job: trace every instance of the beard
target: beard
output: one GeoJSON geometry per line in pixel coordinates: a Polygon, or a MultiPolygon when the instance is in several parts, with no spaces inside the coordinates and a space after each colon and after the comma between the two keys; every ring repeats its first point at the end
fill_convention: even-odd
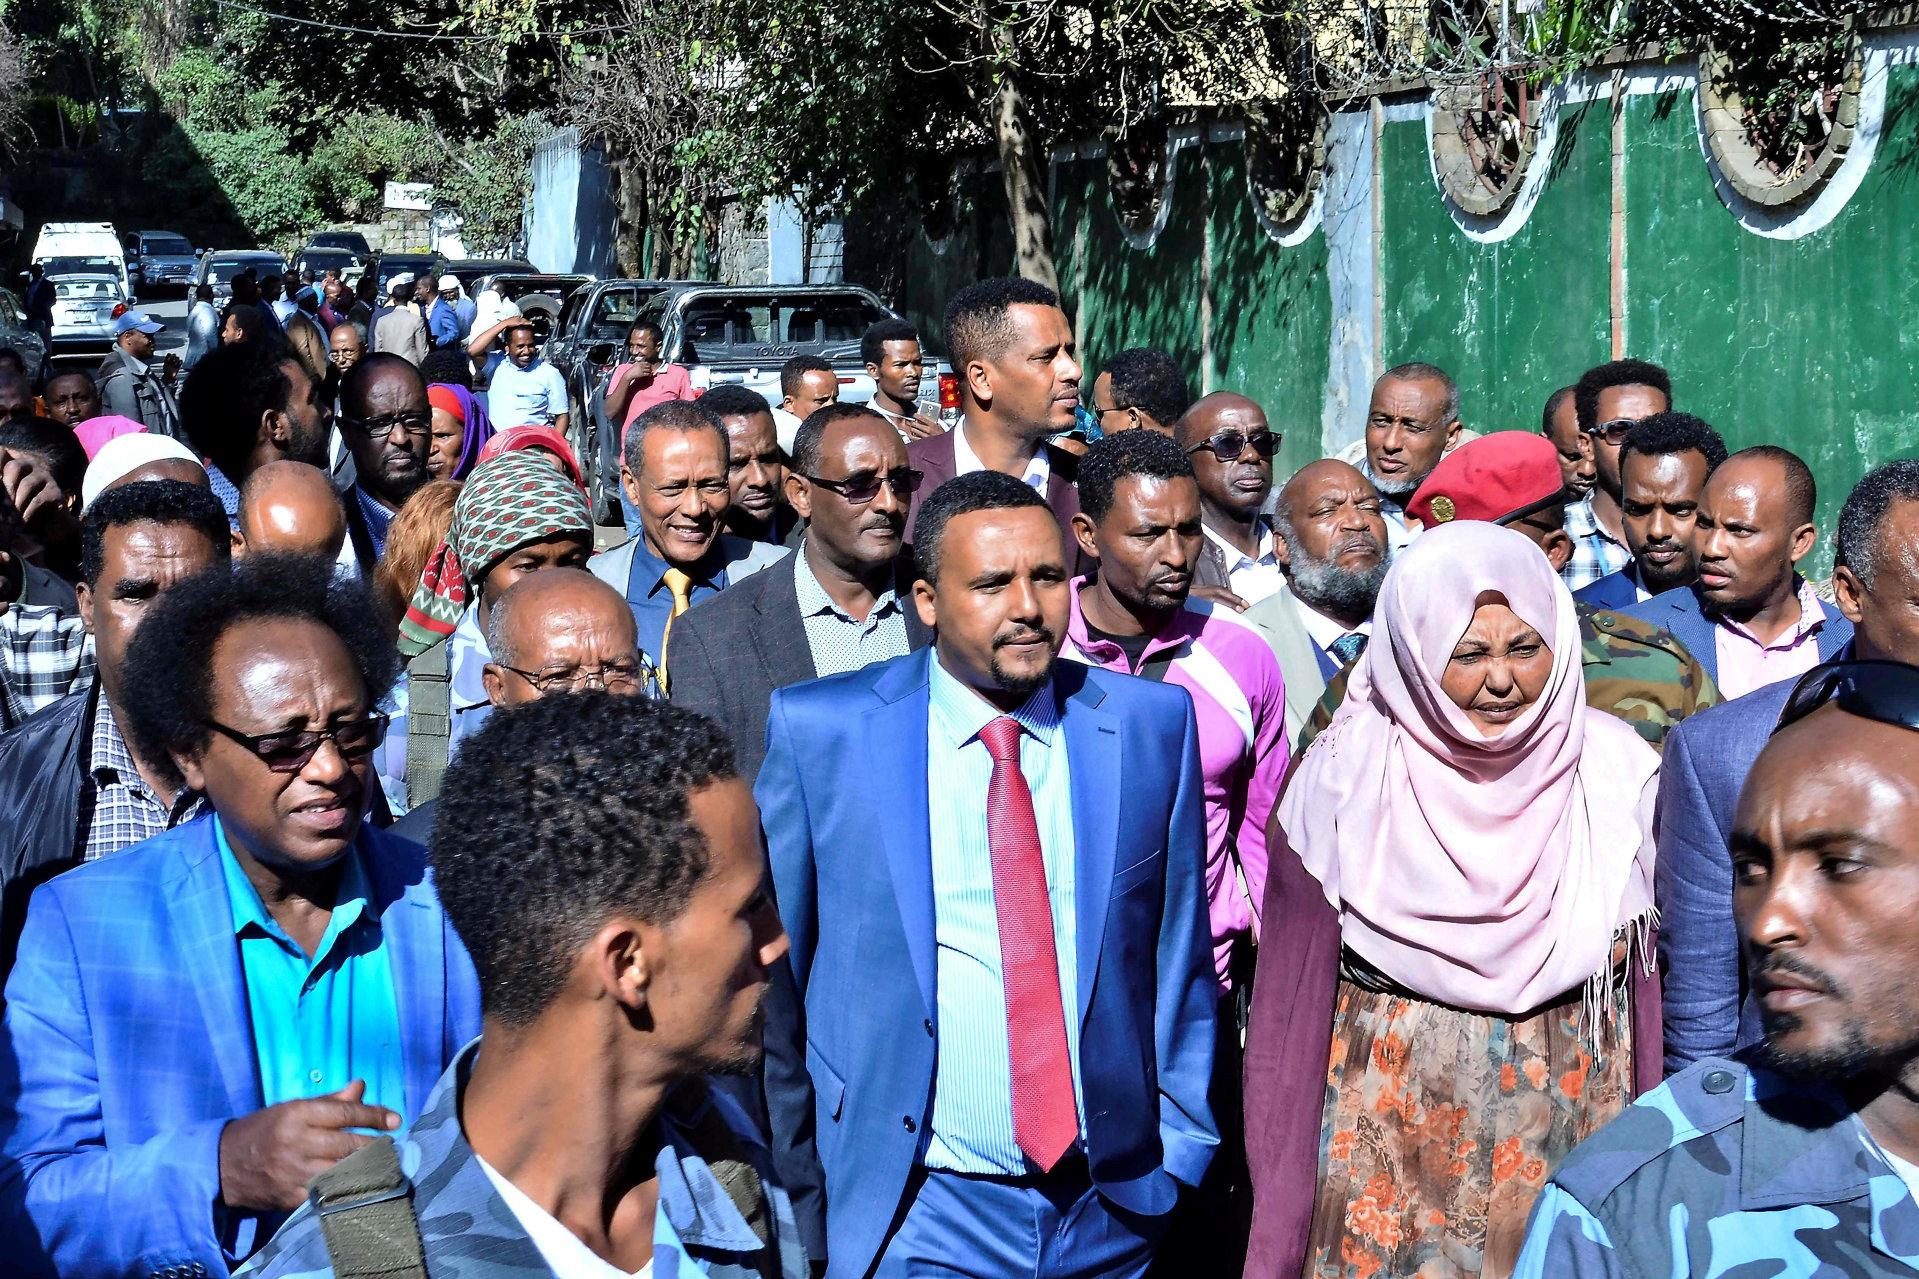
{"type": "MultiPolygon", "coordinates": [[[[1292,550],[1290,570],[1292,591],[1300,600],[1322,612],[1340,614],[1371,614],[1390,564],[1390,548],[1382,545],[1380,559],[1368,569],[1347,569],[1330,560],[1316,558],[1300,549],[1292,550]]],[[[1291,544],[1297,548],[1299,543],[1295,538],[1291,544]]]]}

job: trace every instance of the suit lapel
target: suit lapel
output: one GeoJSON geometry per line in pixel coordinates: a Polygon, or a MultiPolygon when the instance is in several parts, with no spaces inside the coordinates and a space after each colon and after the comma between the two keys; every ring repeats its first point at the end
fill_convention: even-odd
{"type": "Polygon", "coordinates": [[[760,574],[766,582],[756,594],[754,609],[768,624],[753,627],[748,636],[768,677],[769,686],[775,689],[816,678],[818,674],[799,609],[795,581],[800,553],[796,551],[760,574]]]}
{"type": "Polygon", "coordinates": [[[1117,723],[1100,705],[1104,695],[1090,679],[1064,699],[1062,720],[1068,754],[1073,817],[1079,1016],[1083,1025],[1090,1005],[1107,918],[1117,841],[1120,800],[1123,789],[1121,750],[1117,723]]]}
{"type": "Polygon", "coordinates": [[[389,961],[401,1031],[407,1113],[420,1114],[454,1046],[444,1043],[447,993],[445,936],[441,917],[422,897],[392,875],[395,859],[382,855],[377,836],[368,835],[361,849],[381,907],[380,926],[389,961]]]}
{"type": "MultiPolygon", "coordinates": [[[[928,718],[930,711],[926,664],[932,650],[922,650],[916,662],[903,662],[889,674],[913,680],[903,691],[883,683],[875,691],[884,699],[890,690],[894,698],[869,711],[870,728],[865,737],[885,759],[893,776],[893,808],[903,819],[879,822],[907,946],[929,1016],[935,1011],[935,919],[927,771],[928,718]]],[[[848,761],[846,767],[863,767],[864,761],[848,761]]]]}
{"type": "Polygon", "coordinates": [[[175,932],[183,972],[195,975],[191,985],[200,1004],[213,1055],[233,1115],[246,1115],[263,1107],[257,1060],[225,873],[211,819],[203,819],[192,843],[176,853],[182,865],[174,891],[166,894],[175,932]]]}

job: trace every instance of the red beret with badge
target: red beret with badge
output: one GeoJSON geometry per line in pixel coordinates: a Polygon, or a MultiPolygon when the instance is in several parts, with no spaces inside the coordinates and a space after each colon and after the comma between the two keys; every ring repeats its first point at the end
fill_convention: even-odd
{"type": "Polygon", "coordinates": [[[1507,524],[1564,500],[1566,494],[1554,444],[1542,436],[1518,430],[1490,433],[1461,445],[1442,458],[1406,505],[1406,515],[1428,528],[1460,519],[1507,524]]]}

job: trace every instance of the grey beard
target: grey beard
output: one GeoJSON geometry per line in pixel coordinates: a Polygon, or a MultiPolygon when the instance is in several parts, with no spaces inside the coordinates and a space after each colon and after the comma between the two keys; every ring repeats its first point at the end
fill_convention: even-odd
{"type": "Polygon", "coordinates": [[[1290,573],[1292,590],[1300,600],[1322,613],[1371,614],[1390,564],[1390,545],[1383,546],[1381,560],[1369,570],[1350,570],[1342,568],[1332,561],[1314,558],[1295,548],[1291,554],[1290,573]]]}

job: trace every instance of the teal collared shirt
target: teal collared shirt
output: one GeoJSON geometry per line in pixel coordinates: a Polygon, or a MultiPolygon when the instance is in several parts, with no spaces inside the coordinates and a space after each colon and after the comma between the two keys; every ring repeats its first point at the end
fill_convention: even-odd
{"type": "Polygon", "coordinates": [[[349,851],[341,871],[335,909],[311,959],[269,915],[258,893],[243,872],[216,815],[214,822],[239,951],[264,1106],[337,1092],[355,1079],[366,1080],[365,1102],[405,1113],[405,1068],[396,995],[377,904],[373,900],[358,841],[349,851]]]}

